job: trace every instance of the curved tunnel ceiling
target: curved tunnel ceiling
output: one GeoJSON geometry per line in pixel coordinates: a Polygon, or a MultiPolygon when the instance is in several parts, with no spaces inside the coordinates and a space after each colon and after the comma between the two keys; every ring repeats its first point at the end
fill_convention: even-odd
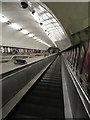
{"type": "MultiPolygon", "coordinates": [[[[67,47],[71,46],[71,42],[70,42],[69,38],[66,33],[67,32],[66,26],[65,28],[63,24],[62,25],[58,22],[58,16],[53,8],[52,10],[53,6],[52,3],[44,3],[53,11],[53,13],[48,9],[44,6],[45,14],[46,16],[46,12],[49,12],[47,16],[49,16],[48,21],[53,19],[54,17],[54,21],[53,23],[51,22],[47,24],[54,26],[53,28],[55,27],[56,33],[54,30],[52,34],[51,35],[51,31],[49,29],[51,26],[48,29],[48,26],[47,25],[44,32],[38,21],[36,21],[32,15],[30,13],[30,9],[22,9],[19,2],[3,2],[2,7],[2,14],[9,19],[9,22],[5,23],[2,23],[2,39],[1,37],[2,41],[0,44],[2,44],[4,46],[11,46],[27,48],[36,49],[46,49],[51,46],[55,46],[55,44],[62,50],[66,49],[67,47]],[[27,35],[21,34],[21,31],[19,30],[15,30],[11,28],[9,24],[11,24],[12,23],[16,23],[20,25],[24,29],[28,31],[29,31],[30,34],[34,34],[34,37],[30,37],[27,35]],[[44,33],[47,32],[49,30],[50,35],[54,36],[54,41],[53,43],[52,38],[50,38],[48,34],[44,33]],[[55,19],[57,21],[57,25],[58,23],[60,28],[58,31],[57,30],[55,19]],[[60,29],[62,29],[64,33],[62,38],[61,30],[60,29]],[[57,18],[54,15],[54,11],[57,18]],[[64,27],[66,31],[65,33],[64,29],[63,28],[64,27]],[[40,41],[41,39],[42,41],[42,42],[40,41]],[[50,7],[51,5],[52,7],[50,7]],[[55,21],[55,25],[54,24],[55,21]],[[37,40],[38,38],[38,42],[37,40]]],[[[36,3],[37,2],[33,3],[33,6],[37,13],[38,11],[38,7],[40,7],[43,4],[39,3],[41,4],[36,5],[38,4],[36,3]]],[[[45,20],[41,22],[43,23],[47,20],[45,20]]],[[[42,18],[41,16],[42,12],[40,15],[41,19],[42,18]]],[[[26,0],[28,1],[30,0],[26,0]]],[[[62,22],[61,20],[60,22],[62,22]]],[[[64,14],[63,15],[64,17],[64,14]]],[[[44,17],[45,19],[45,16],[44,17]]]]}
{"type": "Polygon", "coordinates": [[[79,31],[83,30],[83,29],[88,27],[88,22],[90,18],[89,17],[89,12],[88,14],[89,10],[88,5],[90,3],[86,2],[45,2],[46,6],[50,8],[50,9],[56,16],[61,23],[68,35],[73,45],[74,44],[78,42],[76,38],[76,40],[74,40],[71,38],[71,34],[75,33],[79,31]]]}
{"type": "Polygon", "coordinates": [[[39,42],[35,39],[37,38],[43,41],[49,45],[53,46],[52,40],[51,42],[48,37],[49,36],[46,36],[42,29],[40,29],[39,25],[30,14],[30,11],[27,9],[25,9],[25,10],[21,8],[19,2],[4,2],[2,5],[2,13],[5,17],[9,18],[8,19],[11,23],[15,23],[22,27],[24,31],[25,30],[31,32],[29,33],[34,35],[34,37],[30,37],[27,35],[22,33],[22,31],[16,30],[11,27],[10,26],[8,22],[7,23],[0,23],[1,24],[2,24],[2,45],[5,46],[21,47],[23,48],[40,49],[47,49],[49,46],[46,45],[41,43],[42,42],[39,42]]]}

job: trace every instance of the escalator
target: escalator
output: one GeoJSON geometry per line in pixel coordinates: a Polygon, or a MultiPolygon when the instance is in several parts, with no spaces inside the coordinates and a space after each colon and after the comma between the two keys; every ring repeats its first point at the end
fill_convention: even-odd
{"type": "Polygon", "coordinates": [[[64,120],[64,105],[63,98],[62,83],[61,72],[61,68],[60,57],[57,57],[57,58],[48,69],[37,81],[32,87],[20,101],[15,107],[8,115],[5,119],[6,120],[23,119],[21,118],[27,119],[31,119],[35,118],[40,120],[41,119],[46,119],[44,120],[53,119],[58,119],[63,118],[64,120]]]}

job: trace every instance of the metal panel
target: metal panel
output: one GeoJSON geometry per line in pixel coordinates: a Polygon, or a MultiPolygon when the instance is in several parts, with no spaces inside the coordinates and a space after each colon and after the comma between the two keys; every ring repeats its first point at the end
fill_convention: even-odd
{"type": "Polygon", "coordinates": [[[87,103],[85,101],[87,101],[85,97],[84,96],[82,92],[79,88],[77,84],[72,76],[69,72],[67,68],[68,68],[68,63],[66,68],[66,66],[64,62],[63,62],[65,74],[65,76],[67,79],[66,78],[66,83],[68,91],[67,91],[69,95],[70,104],[72,112],[73,118],[89,118],[89,114],[88,114],[87,110],[89,110],[89,104],[88,101],[87,103]],[[87,107],[87,104],[88,103],[88,107],[86,109],[85,104],[87,107]],[[85,103],[81,102],[84,101],[85,103]]]}

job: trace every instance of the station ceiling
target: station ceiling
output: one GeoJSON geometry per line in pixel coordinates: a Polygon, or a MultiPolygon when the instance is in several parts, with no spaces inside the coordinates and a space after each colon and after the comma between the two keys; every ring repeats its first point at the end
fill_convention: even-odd
{"type": "MultiPolygon", "coordinates": [[[[88,21],[87,23],[88,15],[88,3],[66,3],[57,2],[59,3],[53,2],[55,3],[49,2],[43,4],[45,4],[44,8],[46,13],[47,11],[54,16],[54,17],[59,24],[63,31],[64,31],[64,35],[61,35],[61,37],[60,37],[60,33],[57,31],[55,36],[55,30],[52,35],[54,35],[55,39],[54,43],[41,27],[39,22],[34,19],[34,18],[30,12],[30,9],[22,9],[19,2],[3,2],[2,7],[2,14],[9,19],[9,22],[7,23],[2,23],[2,38],[0,38],[0,44],[4,46],[9,46],[35,49],[48,49],[48,47],[57,45],[61,50],[63,50],[71,46],[74,42],[71,38],[71,34],[80,30],[86,27],[87,27],[88,21]],[[28,35],[22,34],[20,30],[16,30],[11,28],[9,24],[11,24],[12,23],[16,23],[21,26],[22,26],[22,28],[28,31],[29,31],[30,34],[34,34],[34,37],[28,37],[28,35]],[[37,41],[37,39],[42,40],[42,43],[41,41],[37,41]],[[44,41],[44,45],[43,43],[44,41]],[[62,40],[61,38],[62,37],[62,40]]],[[[39,6],[39,5],[36,4],[32,4],[36,11],[39,6]]],[[[47,30],[50,32],[47,34],[51,34],[48,27],[46,25],[46,30],[47,30]]],[[[42,23],[46,21],[44,19],[44,21],[42,23]]],[[[50,20],[52,18],[51,16],[50,20]]],[[[54,23],[50,24],[53,25],[53,24],[54,23]]],[[[1,22],[0,24],[1,26],[1,22]]]]}
{"type": "Polygon", "coordinates": [[[48,8],[49,6],[49,9],[53,12],[60,22],[64,28],[68,35],[72,43],[73,44],[78,42],[74,41],[71,37],[71,34],[78,32],[82,30],[83,30],[83,29],[88,27],[89,19],[89,13],[88,2],[47,2],[45,3],[48,8]]]}
{"type": "Polygon", "coordinates": [[[31,12],[27,9],[22,9],[19,3],[20,2],[4,2],[2,5],[2,14],[6,17],[8,18],[11,23],[15,23],[22,27],[23,29],[29,31],[31,35],[32,34],[35,36],[33,37],[28,37],[28,35],[22,33],[18,30],[16,30],[11,27],[10,27],[9,23],[2,23],[2,45],[5,46],[21,47],[23,48],[40,49],[46,49],[50,46],[48,46],[37,41],[36,38],[34,40],[34,37],[37,37],[39,39],[41,39],[52,46],[53,46],[52,40],[51,42],[44,32],[40,27],[39,25],[35,20],[30,13],[31,12]]]}

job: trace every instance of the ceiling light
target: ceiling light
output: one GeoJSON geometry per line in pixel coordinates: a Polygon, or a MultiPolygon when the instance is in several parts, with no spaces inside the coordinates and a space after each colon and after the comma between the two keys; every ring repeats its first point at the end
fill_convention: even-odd
{"type": "Polygon", "coordinates": [[[37,39],[37,37],[33,37],[33,39],[37,39]]]}
{"type": "Polygon", "coordinates": [[[29,34],[28,37],[34,37],[34,34],[29,34]]]}
{"type": "Polygon", "coordinates": [[[57,22],[53,17],[52,21],[53,19],[53,22],[57,22]]]}
{"type": "Polygon", "coordinates": [[[62,35],[63,33],[64,35],[64,32],[60,26],[59,29],[62,35]]]}
{"type": "Polygon", "coordinates": [[[57,46],[55,42],[53,42],[55,46],[56,48],[57,46]]]}
{"type": "Polygon", "coordinates": [[[33,16],[36,21],[39,22],[40,22],[40,19],[38,13],[35,12],[33,16]]]}
{"type": "Polygon", "coordinates": [[[50,17],[45,14],[47,13],[44,14],[41,16],[44,20],[49,18],[50,17]]]}
{"type": "Polygon", "coordinates": [[[45,26],[48,28],[54,28],[54,25],[53,24],[49,24],[45,26]]]}
{"type": "Polygon", "coordinates": [[[13,28],[13,29],[20,30],[22,27],[15,23],[11,23],[9,26],[13,28]]]}
{"type": "Polygon", "coordinates": [[[53,16],[49,13],[45,13],[47,14],[47,16],[51,17],[53,16]]]}
{"type": "Polygon", "coordinates": [[[44,44],[49,47],[52,47],[50,45],[43,41],[39,39],[37,39],[37,41],[44,44]]]}
{"type": "Polygon", "coordinates": [[[41,6],[39,4],[39,9],[43,12],[46,10],[41,6]]]}
{"type": "Polygon", "coordinates": [[[28,34],[30,32],[28,31],[23,29],[20,31],[24,34],[28,34]]]}
{"type": "Polygon", "coordinates": [[[7,18],[4,16],[0,14],[0,22],[4,22],[2,23],[7,22],[9,21],[8,18],[7,18]]]}

